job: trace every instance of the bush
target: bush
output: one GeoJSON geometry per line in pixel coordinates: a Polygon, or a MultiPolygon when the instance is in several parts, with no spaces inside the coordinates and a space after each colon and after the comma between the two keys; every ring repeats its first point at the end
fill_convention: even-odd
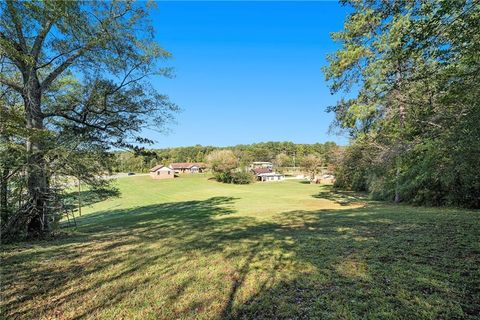
{"type": "Polygon", "coordinates": [[[254,177],[251,173],[242,171],[238,172],[218,172],[214,174],[215,179],[219,182],[227,183],[240,184],[248,184],[254,181],[254,177]]]}
{"type": "Polygon", "coordinates": [[[232,179],[231,174],[230,172],[215,172],[214,175],[215,179],[219,182],[228,183],[230,183],[232,179]]]}
{"type": "Polygon", "coordinates": [[[246,171],[242,171],[238,172],[234,172],[232,175],[232,179],[231,182],[235,184],[248,184],[253,182],[254,180],[254,176],[250,173],[246,171]]]}

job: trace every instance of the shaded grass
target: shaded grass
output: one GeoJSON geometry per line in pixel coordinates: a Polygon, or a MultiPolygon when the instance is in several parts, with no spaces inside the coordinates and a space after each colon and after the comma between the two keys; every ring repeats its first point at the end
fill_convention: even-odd
{"type": "Polygon", "coordinates": [[[78,231],[51,241],[2,246],[2,311],[5,318],[41,318],[78,319],[82,318],[121,319],[324,319],[402,319],[477,318],[480,312],[480,231],[479,212],[448,209],[431,209],[386,205],[331,192],[323,186],[301,184],[295,181],[245,186],[223,185],[197,175],[166,183],[154,183],[145,176],[119,180],[120,197],[102,201],[84,211],[90,213],[80,217],[78,231]]]}
{"type": "Polygon", "coordinates": [[[63,201],[64,205],[68,208],[77,208],[80,200],[82,206],[90,206],[96,203],[120,196],[120,191],[116,188],[104,188],[102,189],[91,189],[83,190],[79,192],[75,190],[63,196],[63,201]]]}

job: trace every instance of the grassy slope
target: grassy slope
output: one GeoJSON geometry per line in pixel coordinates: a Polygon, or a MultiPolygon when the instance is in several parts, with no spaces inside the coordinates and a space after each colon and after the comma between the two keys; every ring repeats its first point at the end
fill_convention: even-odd
{"type": "Polygon", "coordinates": [[[71,236],[63,236],[51,241],[4,246],[2,252],[2,312],[5,318],[42,318],[167,319],[266,318],[401,319],[476,318],[480,313],[480,212],[446,209],[427,209],[362,202],[356,197],[329,192],[328,188],[291,181],[240,186],[219,184],[202,176],[191,176],[168,181],[155,181],[146,176],[118,179],[121,197],[106,200],[84,209],[84,215],[78,219],[79,227],[71,236]]]}

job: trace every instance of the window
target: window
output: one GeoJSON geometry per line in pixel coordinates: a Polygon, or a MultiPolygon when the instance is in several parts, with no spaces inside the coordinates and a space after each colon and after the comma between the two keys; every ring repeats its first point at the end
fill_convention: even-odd
{"type": "Polygon", "coordinates": [[[168,175],[172,174],[171,173],[171,171],[168,171],[168,175]]]}
{"type": "Polygon", "coordinates": [[[160,171],[157,171],[157,175],[160,175],[160,171]]]}

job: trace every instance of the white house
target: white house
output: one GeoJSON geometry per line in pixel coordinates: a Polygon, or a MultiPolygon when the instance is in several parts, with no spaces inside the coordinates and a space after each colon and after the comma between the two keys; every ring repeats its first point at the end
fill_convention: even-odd
{"type": "Polygon", "coordinates": [[[257,177],[258,181],[266,182],[267,181],[283,181],[285,178],[286,177],[282,174],[277,173],[273,172],[268,172],[270,173],[261,173],[257,174],[257,177]]]}

